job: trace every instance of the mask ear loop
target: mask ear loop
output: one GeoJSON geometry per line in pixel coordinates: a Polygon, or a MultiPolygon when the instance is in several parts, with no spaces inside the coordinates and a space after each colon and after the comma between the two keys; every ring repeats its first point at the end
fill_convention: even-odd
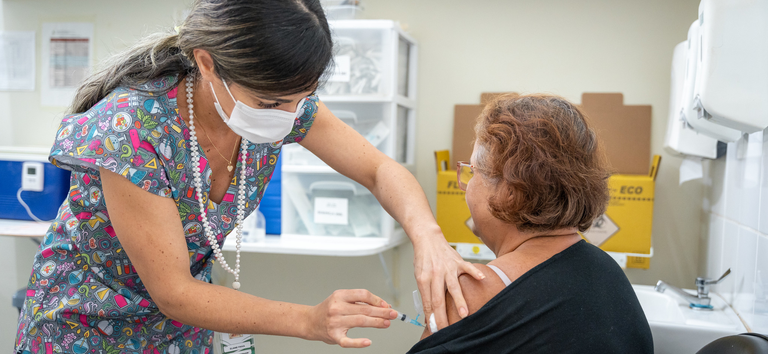
{"type": "Polygon", "coordinates": [[[235,104],[237,104],[238,101],[235,99],[230,90],[228,87],[227,83],[222,78],[222,81],[224,85],[230,96],[235,104]]]}
{"type": "MultiPolygon", "coordinates": [[[[235,99],[227,85],[225,81],[222,78],[222,81],[224,85],[230,96],[235,104],[236,105],[238,101],[235,99]]],[[[212,82],[209,82],[212,92],[217,103],[220,105],[220,103],[213,87],[212,82]]]]}
{"type": "Polygon", "coordinates": [[[221,106],[211,81],[209,84],[215,100],[214,104],[218,112],[222,115],[222,119],[226,122],[230,121],[229,120],[229,116],[226,113],[221,106]]]}

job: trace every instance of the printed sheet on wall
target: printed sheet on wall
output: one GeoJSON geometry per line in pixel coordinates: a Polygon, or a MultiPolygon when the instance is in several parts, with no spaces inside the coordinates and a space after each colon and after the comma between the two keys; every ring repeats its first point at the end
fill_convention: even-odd
{"type": "Polygon", "coordinates": [[[76,89],[91,72],[93,57],[93,23],[43,23],[43,31],[41,101],[42,106],[64,107],[69,106],[74,96],[76,89]]]}

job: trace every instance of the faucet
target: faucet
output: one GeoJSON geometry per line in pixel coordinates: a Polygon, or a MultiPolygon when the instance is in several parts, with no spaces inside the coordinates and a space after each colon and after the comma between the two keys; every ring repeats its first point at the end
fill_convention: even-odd
{"type": "Polygon", "coordinates": [[[701,277],[697,277],[696,281],[697,291],[696,295],[691,294],[677,287],[671,285],[661,280],[659,280],[655,287],[655,290],[661,293],[668,289],[689,302],[689,306],[694,309],[707,310],[712,310],[711,299],[709,296],[709,287],[718,283],[731,273],[730,267],[719,279],[715,280],[701,277]]]}

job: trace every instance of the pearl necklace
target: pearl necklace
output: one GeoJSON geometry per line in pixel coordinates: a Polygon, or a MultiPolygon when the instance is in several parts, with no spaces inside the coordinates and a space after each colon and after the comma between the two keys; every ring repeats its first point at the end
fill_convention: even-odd
{"type": "Polygon", "coordinates": [[[216,258],[224,269],[228,272],[234,275],[234,281],[231,286],[237,291],[240,287],[239,279],[240,265],[240,252],[242,236],[243,221],[245,205],[245,187],[246,173],[245,162],[248,154],[247,147],[249,143],[247,139],[242,138],[240,150],[241,171],[238,186],[236,225],[236,258],[234,270],[229,266],[225,260],[208,220],[205,205],[203,201],[201,172],[200,171],[200,159],[199,148],[194,123],[193,98],[193,77],[191,74],[186,77],[186,93],[189,119],[190,137],[191,142],[190,146],[191,150],[194,173],[194,183],[196,194],[200,207],[200,215],[203,225],[203,230],[216,258]]]}

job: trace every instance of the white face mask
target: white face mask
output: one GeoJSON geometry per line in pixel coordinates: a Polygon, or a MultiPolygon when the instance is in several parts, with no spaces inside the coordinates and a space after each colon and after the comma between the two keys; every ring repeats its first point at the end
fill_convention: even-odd
{"type": "Polygon", "coordinates": [[[253,108],[234,98],[225,81],[221,80],[235,103],[231,116],[227,116],[221,106],[211,83],[210,84],[215,100],[214,104],[216,109],[223,120],[229,127],[232,131],[251,142],[256,143],[270,143],[282,140],[289,134],[295,124],[295,120],[302,112],[301,108],[305,100],[301,99],[296,108],[295,112],[289,112],[277,109],[259,109],[253,108]]]}

